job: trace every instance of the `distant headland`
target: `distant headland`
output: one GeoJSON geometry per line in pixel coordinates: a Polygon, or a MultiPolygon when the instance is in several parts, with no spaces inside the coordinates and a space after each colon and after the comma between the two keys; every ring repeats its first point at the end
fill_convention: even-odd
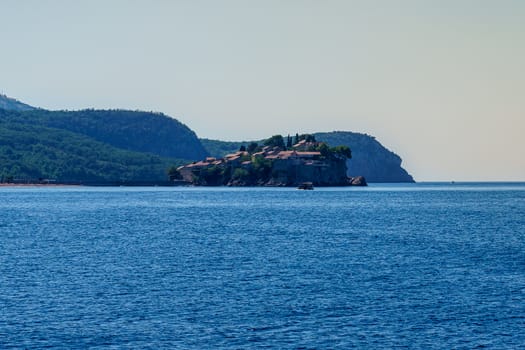
{"type": "Polygon", "coordinates": [[[275,143],[275,138],[266,145],[264,141],[233,142],[205,139],[200,139],[192,129],[175,119],[161,113],[123,110],[107,110],[51,111],[34,107],[4,95],[0,95],[0,183],[23,184],[145,185],[173,185],[173,170],[181,167],[182,173],[189,171],[183,167],[193,164],[194,171],[200,165],[217,162],[206,171],[222,172],[223,164],[237,164],[231,174],[223,173],[215,177],[202,173],[192,184],[217,183],[235,185],[288,185],[297,183],[302,179],[319,184],[344,184],[348,177],[354,178],[361,174],[370,182],[413,182],[412,178],[401,166],[401,158],[384,147],[373,136],[345,131],[311,134],[315,140],[291,140],[292,145],[288,145],[289,139],[283,140],[285,146],[275,143]],[[344,147],[351,151],[351,157],[344,156],[344,147]],[[305,146],[297,145],[302,141],[309,144],[305,146]],[[254,144],[258,144],[255,149],[247,149],[254,144]],[[337,145],[339,149],[328,146],[337,145]]]}

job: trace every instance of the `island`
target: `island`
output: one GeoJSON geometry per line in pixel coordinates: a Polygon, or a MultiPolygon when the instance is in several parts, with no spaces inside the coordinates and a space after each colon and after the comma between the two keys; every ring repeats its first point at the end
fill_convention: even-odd
{"type": "Polygon", "coordinates": [[[310,183],[314,186],[346,186],[355,185],[366,186],[366,180],[362,177],[348,178],[346,160],[352,157],[350,147],[344,145],[333,147],[324,142],[318,142],[313,134],[295,135],[295,139],[289,136],[285,139],[282,135],[275,135],[264,141],[261,146],[255,142],[241,146],[237,152],[228,154],[221,158],[208,157],[203,160],[190,163],[169,171],[170,178],[175,182],[200,186],[299,186],[305,183],[310,183]]]}

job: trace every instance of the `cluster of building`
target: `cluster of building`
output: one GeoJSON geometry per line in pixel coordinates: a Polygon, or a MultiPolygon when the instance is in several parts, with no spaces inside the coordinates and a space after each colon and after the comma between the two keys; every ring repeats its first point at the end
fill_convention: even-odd
{"type": "Polygon", "coordinates": [[[192,181],[193,175],[202,169],[209,168],[215,166],[223,166],[242,167],[246,168],[251,166],[253,161],[257,158],[263,158],[271,161],[280,160],[296,160],[312,163],[321,156],[321,153],[316,151],[306,151],[316,147],[319,143],[307,142],[303,140],[293,146],[293,150],[285,150],[276,146],[265,146],[258,152],[251,154],[245,151],[240,151],[226,155],[222,158],[209,157],[204,160],[195,162],[182,166],[177,169],[185,181],[192,181]]]}
{"type": "Polygon", "coordinates": [[[204,160],[182,166],[177,169],[183,180],[187,182],[195,183],[195,179],[207,169],[216,168],[223,169],[227,168],[234,169],[241,168],[249,171],[259,159],[266,160],[271,167],[271,178],[263,180],[265,185],[282,186],[294,185],[307,181],[317,184],[323,184],[327,185],[346,182],[346,164],[344,160],[326,159],[319,151],[315,151],[321,143],[302,141],[292,146],[292,150],[286,150],[276,146],[265,146],[257,152],[251,154],[245,151],[240,151],[226,155],[220,159],[209,157],[204,160]]]}

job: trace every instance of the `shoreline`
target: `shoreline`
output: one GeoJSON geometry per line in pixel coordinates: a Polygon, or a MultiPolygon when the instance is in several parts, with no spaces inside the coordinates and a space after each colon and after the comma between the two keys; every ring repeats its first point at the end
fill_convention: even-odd
{"type": "Polygon", "coordinates": [[[79,187],[84,185],[76,184],[43,184],[33,183],[35,184],[27,183],[22,184],[16,183],[0,183],[0,187],[79,187]]]}

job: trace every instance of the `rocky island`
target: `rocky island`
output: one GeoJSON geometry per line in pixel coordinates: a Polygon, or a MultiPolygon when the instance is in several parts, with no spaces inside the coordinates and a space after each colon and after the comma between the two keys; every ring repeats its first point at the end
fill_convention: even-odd
{"type": "Polygon", "coordinates": [[[346,146],[331,147],[323,142],[317,142],[314,135],[296,135],[294,142],[292,137],[288,136],[286,142],[281,135],[275,135],[260,145],[254,142],[246,146],[241,146],[239,151],[225,155],[223,158],[208,157],[200,161],[190,163],[171,170],[170,175],[174,181],[201,186],[297,186],[303,183],[311,183],[315,186],[335,186],[366,185],[364,178],[353,179],[347,177],[346,159],[351,158],[351,150],[346,146]]]}

